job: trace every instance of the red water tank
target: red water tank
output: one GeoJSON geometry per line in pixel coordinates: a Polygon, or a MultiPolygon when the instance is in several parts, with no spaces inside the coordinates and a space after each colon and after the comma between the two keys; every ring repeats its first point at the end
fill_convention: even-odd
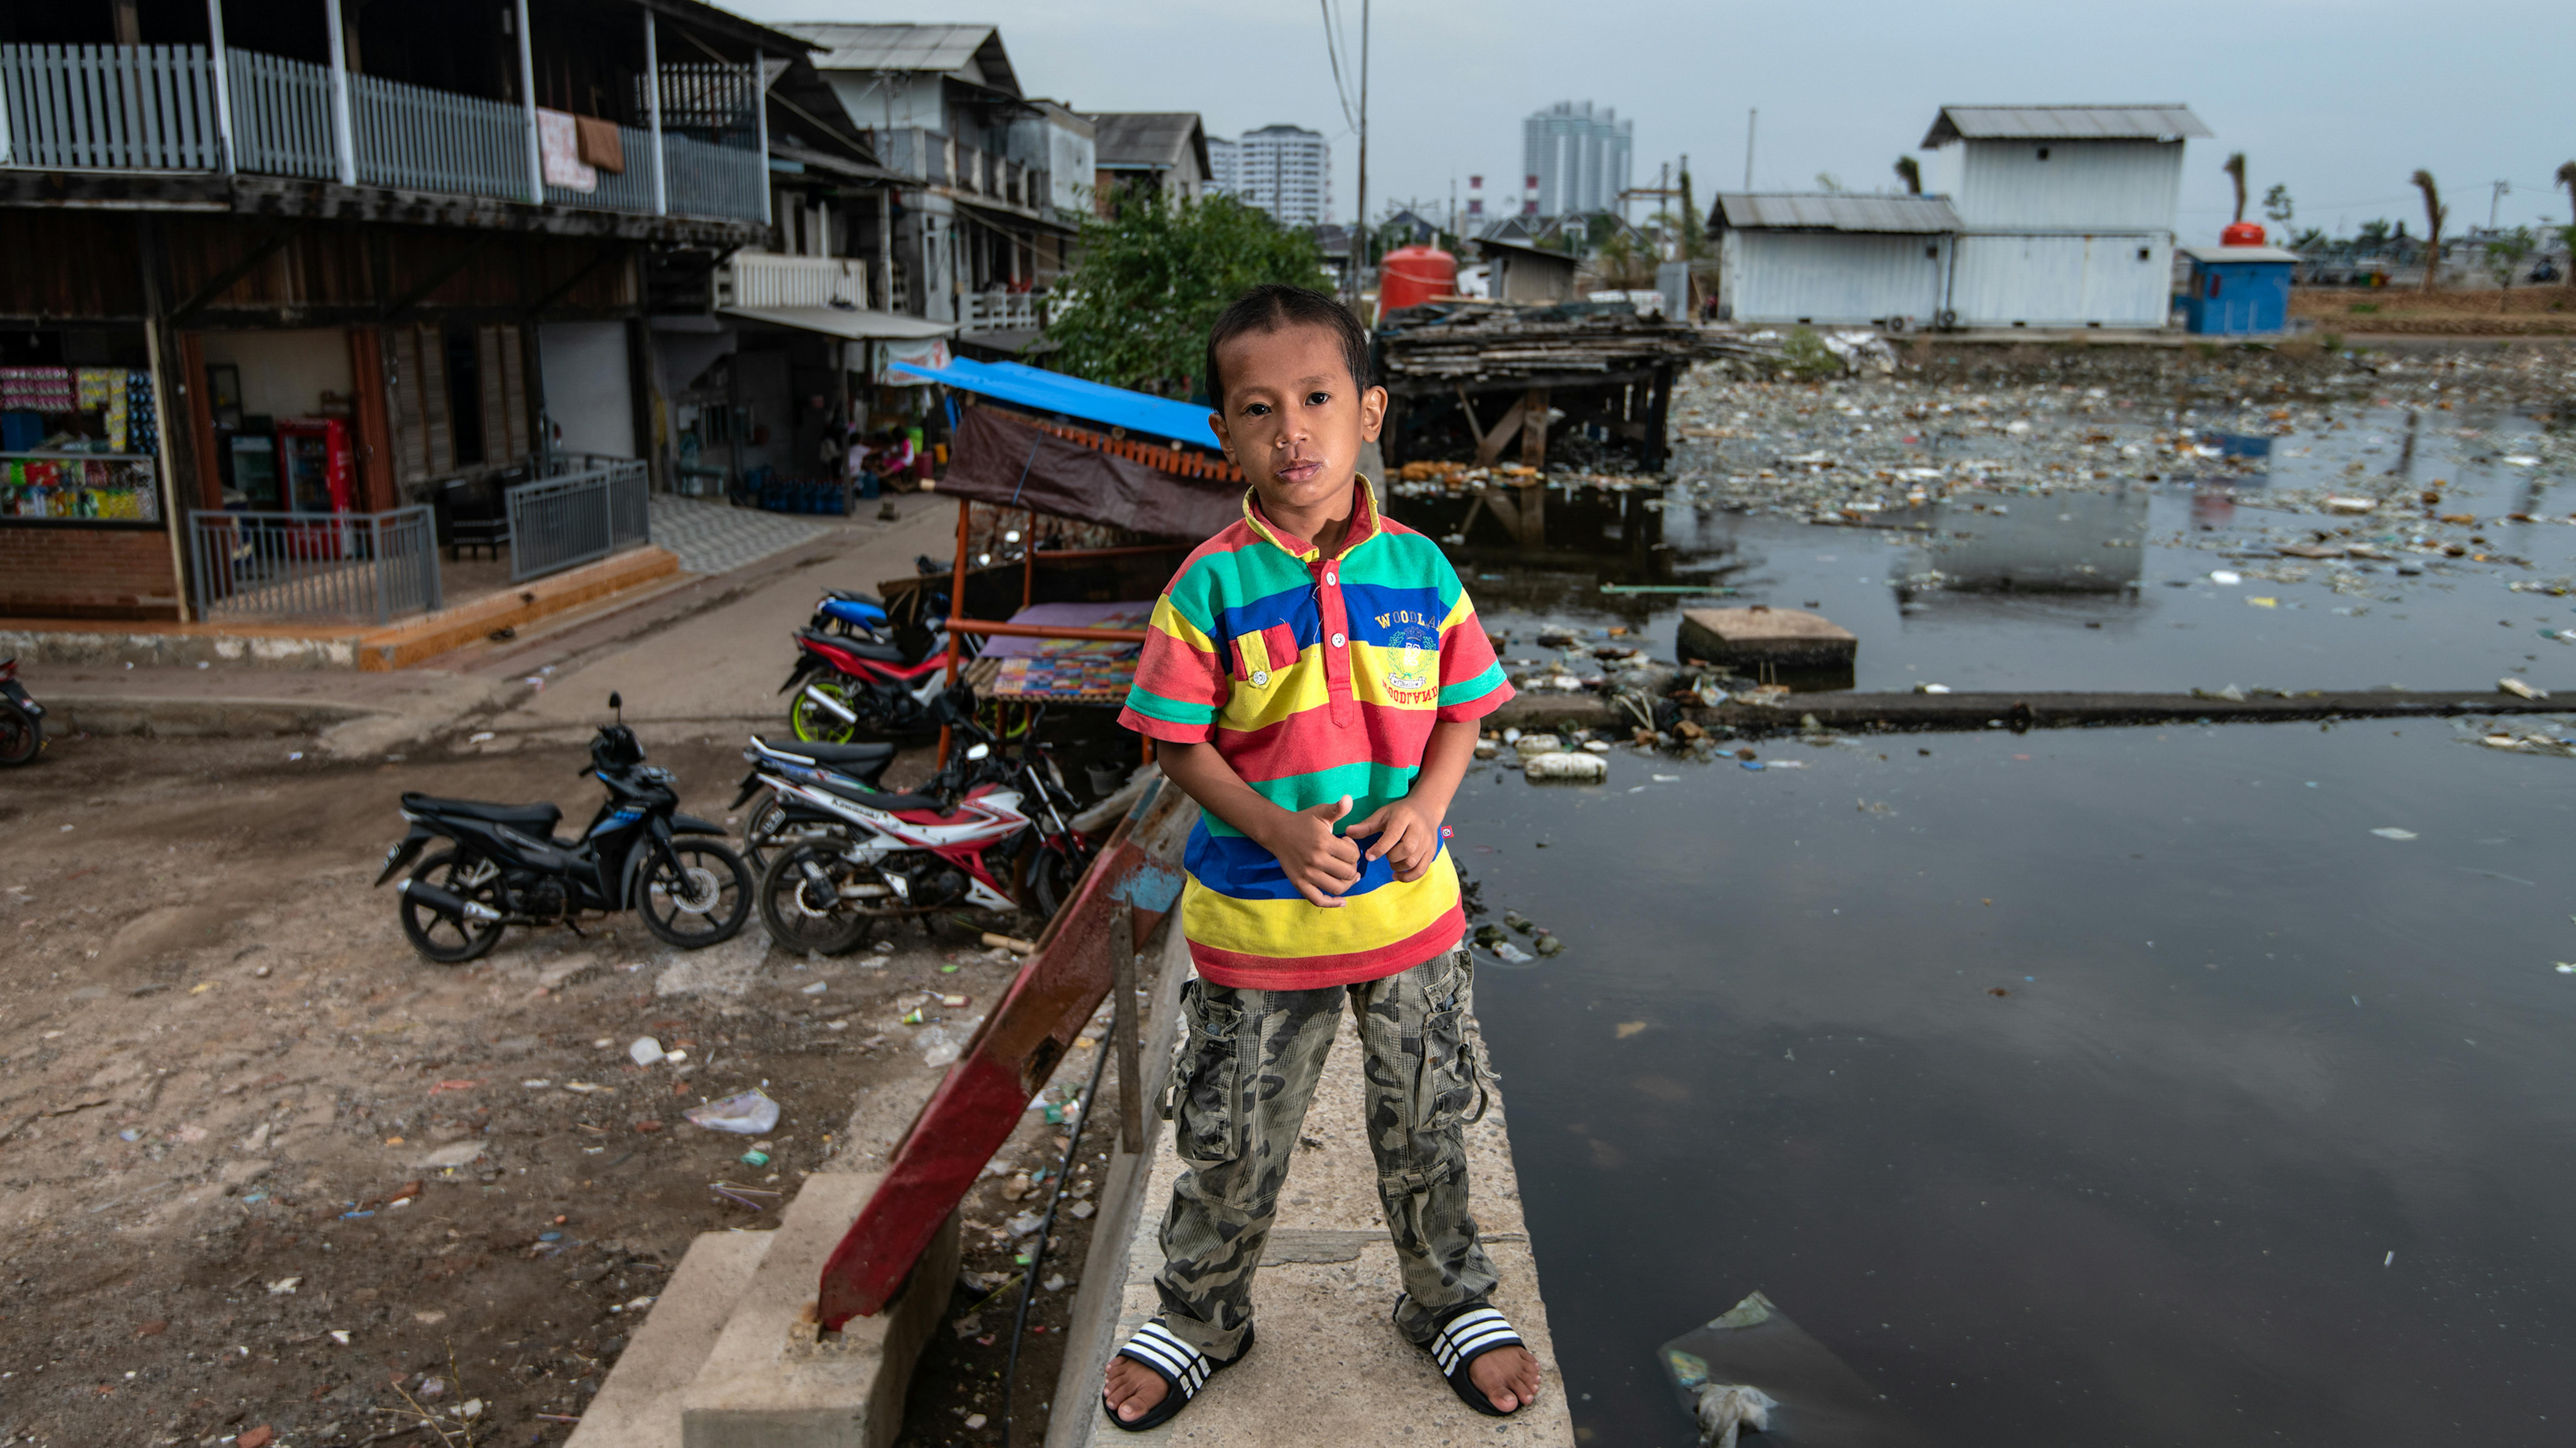
{"type": "Polygon", "coordinates": [[[2264,227],[2257,223],[2239,221],[2231,224],[2221,232],[2221,246],[2235,247],[2242,246],[2257,247],[2266,245],[2267,239],[2264,227]]]}
{"type": "Polygon", "coordinates": [[[1382,259],[1379,309],[1381,314],[1456,294],[1457,261],[1451,254],[1434,247],[1416,245],[1396,249],[1382,259]]]}

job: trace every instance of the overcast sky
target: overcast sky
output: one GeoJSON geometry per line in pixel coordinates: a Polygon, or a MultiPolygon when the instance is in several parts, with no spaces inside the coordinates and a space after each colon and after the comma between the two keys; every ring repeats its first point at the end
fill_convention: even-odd
{"type": "MultiPolygon", "coordinates": [[[[2571,221],[2569,196],[2551,178],[2576,152],[2576,89],[2566,81],[2576,6],[2467,0],[2437,5],[2376,0],[2173,0],[2143,4],[1843,0],[1828,6],[1694,4],[1668,0],[1455,0],[1439,5],[1387,0],[1373,5],[1370,212],[1382,215],[1387,197],[1445,201],[1474,172],[1509,186],[1521,171],[1521,118],[1559,99],[1590,100],[1635,120],[1634,184],[1651,186],[1658,164],[1689,154],[1698,197],[1744,185],[1746,108],[1760,108],[1754,188],[1811,191],[1824,171],[1855,191],[1894,187],[1893,159],[1914,149],[1941,103],[2188,102],[2216,136],[2190,145],[2178,227],[2183,241],[2211,241],[2228,216],[2227,152],[2247,152],[2253,197],[2284,181],[2297,201],[2297,224],[2347,232],[2375,216],[2423,224],[2409,174],[2424,166],[2441,182],[2453,229],[2486,222],[2495,179],[2514,183],[2497,214],[2505,225],[2571,221]]],[[[1180,0],[913,0],[888,10],[832,0],[754,0],[739,7],[758,18],[997,23],[1025,91],[1091,110],[1198,110],[1214,136],[1286,121],[1335,136],[1336,216],[1351,213],[1357,151],[1335,92],[1319,6],[1180,0]]],[[[1359,0],[1335,0],[1356,47],[1359,0]]]]}

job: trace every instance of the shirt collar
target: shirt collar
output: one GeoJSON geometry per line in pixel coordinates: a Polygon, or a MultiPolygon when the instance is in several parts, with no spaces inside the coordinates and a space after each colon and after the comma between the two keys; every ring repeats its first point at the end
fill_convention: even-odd
{"type": "MultiPolygon", "coordinates": [[[[1381,533],[1380,518],[1371,483],[1365,475],[1356,475],[1354,485],[1353,505],[1340,556],[1347,558],[1360,544],[1381,533]]],[[[1248,487],[1242,499],[1242,513],[1247,526],[1260,538],[1305,563],[1310,564],[1320,556],[1320,549],[1311,542],[1299,543],[1275,531],[1267,521],[1259,506],[1257,490],[1248,487]]]]}

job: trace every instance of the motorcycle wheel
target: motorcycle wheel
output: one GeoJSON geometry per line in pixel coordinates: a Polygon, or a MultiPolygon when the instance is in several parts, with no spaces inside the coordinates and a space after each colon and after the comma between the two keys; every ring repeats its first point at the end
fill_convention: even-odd
{"type": "MultiPolygon", "coordinates": [[[[405,935],[416,951],[437,964],[461,964],[488,954],[506,928],[498,922],[474,922],[445,916],[414,899],[399,897],[398,913],[405,935]]],[[[497,910],[501,907],[499,869],[469,852],[449,850],[430,855],[413,873],[412,878],[497,910]]]]}
{"type": "MultiPolygon", "coordinates": [[[[790,704],[790,723],[793,736],[803,742],[843,743],[853,742],[858,736],[858,727],[841,719],[819,705],[800,687],[790,704]]],[[[819,681],[809,686],[827,694],[847,706],[852,705],[848,690],[837,683],[819,681]]]]}
{"type": "Polygon", "coordinates": [[[778,850],[763,873],[756,893],[762,922],[775,944],[784,949],[833,955],[846,954],[865,943],[876,920],[891,913],[867,909],[865,903],[842,893],[862,873],[831,845],[799,840],[778,850]]]}
{"type": "Polygon", "coordinates": [[[1030,868],[1031,901],[1042,923],[1051,920],[1079,885],[1091,862],[1092,852],[1086,852],[1078,857],[1070,856],[1051,846],[1041,846],[1036,852],[1030,868]]]}
{"type": "Polygon", "coordinates": [[[661,940],[684,949],[697,949],[727,941],[740,932],[750,913],[753,878],[743,859],[728,847],[708,839],[689,837],[676,840],[667,852],[659,851],[648,861],[638,885],[637,910],[648,930],[661,940]]]}
{"type": "Polygon", "coordinates": [[[0,766],[20,766],[33,762],[43,745],[42,720],[29,715],[12,700],[0,699],[0,766]]]}

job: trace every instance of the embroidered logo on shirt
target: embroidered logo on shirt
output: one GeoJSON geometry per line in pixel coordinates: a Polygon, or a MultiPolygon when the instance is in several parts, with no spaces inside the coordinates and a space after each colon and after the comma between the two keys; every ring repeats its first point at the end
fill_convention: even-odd
{"type": "Polygon", "coordinates": [[[1393,623],[1377,653],[1384,662],[1384,681],[1391,699],[1401,704],[1423,704],[1432,702],[1439,656],[1439,641],[1437,631],[1419,622],[1409,620],[1393,623]]]}

